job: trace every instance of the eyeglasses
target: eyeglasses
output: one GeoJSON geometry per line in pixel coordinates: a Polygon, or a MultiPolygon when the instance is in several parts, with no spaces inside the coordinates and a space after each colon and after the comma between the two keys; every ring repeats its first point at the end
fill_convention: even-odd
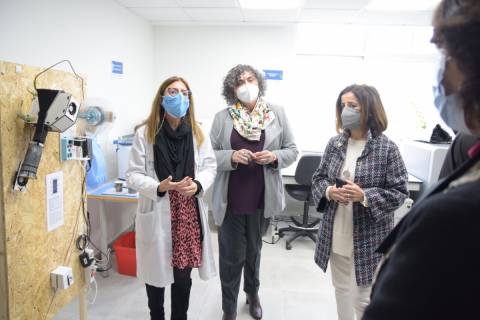
{"type": "Polygon", "coordinates": [[[180,90],[176,88],[167,88],[167,94],[170,96],[175,96],[181,92],[181,94],[187,97],[191,95],[191,91],[187,90],[180,90]]]}

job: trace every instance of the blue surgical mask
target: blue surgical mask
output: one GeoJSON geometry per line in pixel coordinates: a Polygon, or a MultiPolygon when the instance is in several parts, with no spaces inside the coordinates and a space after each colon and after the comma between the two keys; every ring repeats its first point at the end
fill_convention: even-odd
{"type": "Polygon", "coordinates": [[[433,88],[434,100],[434,104],[442,120],[451,128],[456,131],[471,135],[472,133],[465,123],[464,112],[461,99],[457,94],[445,95],[445,89],[442,83],[443,82],[446,65],[446,60],[447,60],[445,52],[440,51],[440,55],[438,58],[436,69],[436,79],[433,88]]]}
{"type": "Polygon", "coordinates": [[[185,96],[181,93],[176,94],[178,95],[173,96],[169,96],[167,95],[163,96],[162,103],[162,105],[166,111],[167,112],[171,115],[177,118],[181,118],[185,116],[187,111],[189,107],[189,98],[185,96]]]}

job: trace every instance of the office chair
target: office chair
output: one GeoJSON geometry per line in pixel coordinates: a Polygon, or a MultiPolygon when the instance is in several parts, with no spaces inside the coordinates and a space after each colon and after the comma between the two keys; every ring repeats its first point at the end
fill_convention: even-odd
{"type": "Polygon", "coordinates": [[[313,198],[311,192],[311,182],[313,174],[320,164],[321,158],[321,154],[311,154],[309,155],[303,155],[299,161],[295,171],[295,180],[298,184],[286,184],[285,189],[290,196],[299,201],[303,201],[303,219],[301,222],[294,217],[291,217],[293,224],[287,227],[279,229],[279,236],[283,237],[286,232],[293,232],[293,234],[286,242],[286,249],[289,250],[292,248],[291,243],[300,236],[308,237],[316,243],[316,235],[318,231],[319,218],[309,223],[309,208],[313,203],[313,198]]]}

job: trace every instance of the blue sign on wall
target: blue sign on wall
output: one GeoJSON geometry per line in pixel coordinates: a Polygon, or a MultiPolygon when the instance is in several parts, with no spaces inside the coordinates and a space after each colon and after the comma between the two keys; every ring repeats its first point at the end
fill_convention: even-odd
{"type": "Polygon", "coordinates": [[[112,61],[112,73],[115,74],[123,74],[123,63],[118,61],[112,61]]]}
{"type": "Polygon", "coordinates": [[[266,80],[283,80],[283,70],[265,70],[264,68],[263,72],[266,80]]]}

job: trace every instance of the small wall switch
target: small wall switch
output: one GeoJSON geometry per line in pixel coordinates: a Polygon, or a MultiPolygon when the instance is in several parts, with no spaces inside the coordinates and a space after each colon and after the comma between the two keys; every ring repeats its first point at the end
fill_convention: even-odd
{"type": "Polygon", "coordinates": [[[22,66],[20,65],[15,65],[15,72],[17,73],[21,73],[22,71],[22,66]]]}
{"type": "Polygon", "coordinates": [[[73,272],[71,267],[60,266],[55,269],[55,270],[51,272],[50,277],[51,275],[51,284],[54,289],[66,289],[71,286],[74,282],[73,277],[73,272]]]}

